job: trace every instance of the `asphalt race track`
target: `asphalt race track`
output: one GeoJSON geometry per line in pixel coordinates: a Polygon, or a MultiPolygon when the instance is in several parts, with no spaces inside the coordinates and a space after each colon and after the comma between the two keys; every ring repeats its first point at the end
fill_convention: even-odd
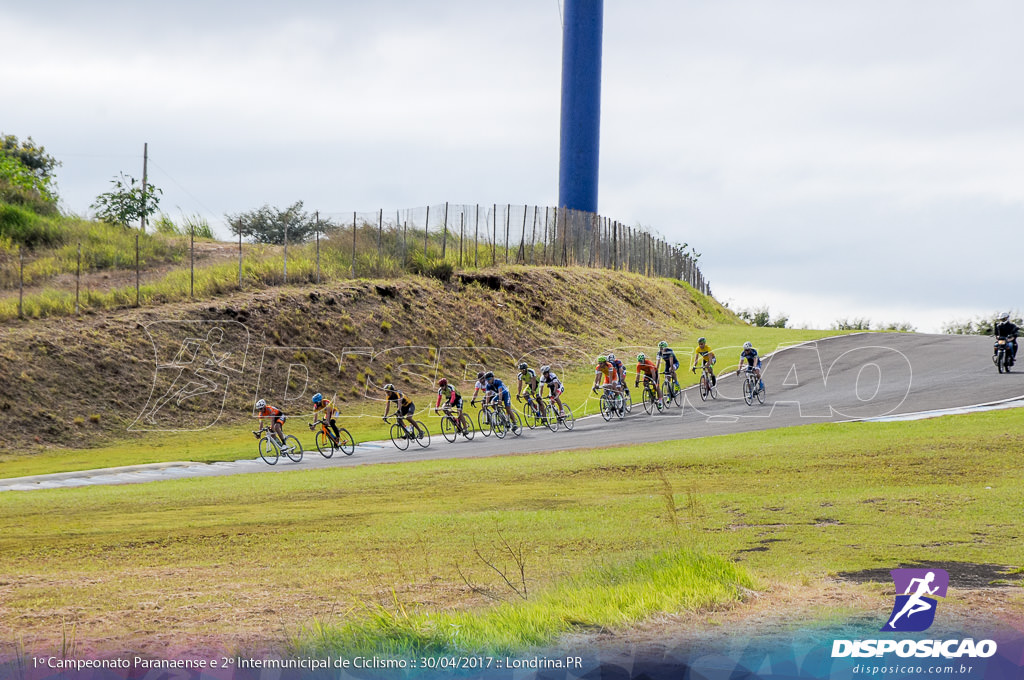
{"type": "MultiPolygon", "coordinates": [[[[1024,362],[1011,373],[999,375],[991,360],[991,338],[979,336],[862,333],[780,348],[764,360],[765,403],[749,406],[742,400],[742,380],[734,374],[739,356],[719,356],[715,372],[720,374],[718,399],[702,402],[695,387],[683,392],[683,405],[649,417],[638,402],[624,419],[605,422],[599,415],[577,420],[574,431],[524,430],[521,438],[509,434],[502,440],[477,434],[473,441],[458,440],[451,445],[441,437],[436,416],[425,420],[432,433],[432,443],[426,450],[414,444],[400,452],[389,441],[361,444],[350,458],[339,454],[325,460],[314,448],[297,464],[283,458],[273,467],[258,459],[221,463],[164,463],[0,480],[0,491],[133,483],[180,478],[247,473],[274,472],[431,459],[475,457],[624,445],[738,433],[814,423],[880,419],[1009,401],[1024,397],[1024,362]]],[[[563,396],[566,404],[579,406],[584,395],[568,393],[563,396]]],[[[626,376],[635,400],[640,400],[640,390],[632,388],[633,374],[626,376]]],[[[303,427],[289,430],[303,439],[303,427]]],[[[313,441],[307,435],[302,443],[310,447],[313,441]]],[[[759,348],[763,353],[775,348],[759,348]]]]}

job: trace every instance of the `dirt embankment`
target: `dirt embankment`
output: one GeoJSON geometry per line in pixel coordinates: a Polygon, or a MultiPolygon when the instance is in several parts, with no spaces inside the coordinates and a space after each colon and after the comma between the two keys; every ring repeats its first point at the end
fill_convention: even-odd
{"type": "Polygon", "coordinates": [[[461,380],[475,375],[478,366],[495,364],[512,379],[516,359],[525,356],[566,366],[589,360],[588,355],[635,340],[653,345],[664,336],[672,340],[682,327],[696,328],[733,317],[716,302],[672,281],[601,270],[521,267],[455,275],[449,283],[414,275],[390,281],[357,280],[321,286],[283,287],[229,295],[206,301],[87,314],[80,317],[8,323],[0,327],[0,413],[9,427],[0,449],[46,446],[84,446],[146,430],[173,427],[187,420],[191,426],[231,423],[249,417],[254,396],[271,396],[283,404],[319,389],[350,405],[366,400],[367,389],[390,381],[414,393],[425,390],[438,369],[461,380]],[[463,348],[439,353],[436,348],[463,348]]]}

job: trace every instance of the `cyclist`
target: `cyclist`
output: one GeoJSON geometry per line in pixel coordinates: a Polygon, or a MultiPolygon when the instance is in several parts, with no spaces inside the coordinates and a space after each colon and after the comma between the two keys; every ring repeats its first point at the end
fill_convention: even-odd
{"type": "Polygon", "coordinates": [[[489,370],[485,375],[485,380],[487,385],[489,398],[488,403],[495,405],[502,403],[508,416],[509,423],[516,423],[511,407],[510,393],[508,389],[500,379],[495,378],[494,373],[489,370]]]}
{"type": "Polygon", "coordinates": [[[999,315],[998,320],[994,327],[993,332],[996,337],[1005,337],[1011,345],[1011,358],[1010,365],[1014,364],[1018,346],[1017,337],[1020,331],[1019,327],[1011,321],[1009,313],[1004,312],[999,315]]]}
{"type": "Polygon", "coordinates": [[[629,393],[628,387],[626,384],[626,371],[624,363],[616,358],[616,357],[613,353],[609,352],[607,356],[608,361],[615,370],[616,378],[619,384],[623,389],[625,395],[628,397],[629,393]]]}
{"type": "Polygon", "coordinates": [[[698,339],[698,345],[694,351],[694,359],[691,368],[691,372],[695,373],[698,360],[703,359],[702,366],[707,367],[709,372],[712,386],[716,385],[717,379],[713,371],[713,366],[716,362],[716,357],[711,347],[707,345],[705,336],[698,339]]]}
{"type": "Polygon", "coordinates": [[[523,392],[525,387],[526,392],[527,402],[537,415],[540,396],[539,395],[539,381],[536,372],[528,366],[527,362],[521,362],[518,367],[519,371],[517,378],[517,401],[522,401],[523,392]]]}
{"type": "Polygon", "coordinates": [[[541,374],[540,383],[548,386],[551,396],[558,407],[560,416],[564,415],[565,411],[565,407],[561,401],[560,396],[564,391],[564,387],[555,373],[551,371],[550,366],[546,365],[541,367],[541,374]]]}
{"type": "Polygon", "coordinates": [[[485,378],[486,373],[482,372],[478,372],[474,390],[471,400],[471,405],[475,405],[477,394],[482,391],[485,393],[485,401],[488,396],[488,389],[485,378]]]}
{"type": "MultiPolygon", "coordinates": [[[[335,420],[335,416],[338,412],[329,399],[324,399],[321,393],[315,393],[312,398],[314,409],[314,414],[322,411],[322,418],[329,426],[334,435],[335,442],[340,441],[340,432],[335,420]]],[[[311,431],[315,425],[310,423],[309,427],[311,431]]]]}
{"type": "Polygon", "coordinates": [[[438,398],[435,407],[435,413],[439,413],[442,401],[444,401],[446,409],[455,409],[457,415],[455,419],[461,429],[466,430],[466,424],[463,409],[463,397],[446,378],[441,378],[438,382],[438,398]]]}
{"type": "Polygon", "coordinates": [[[623,387],[619,379],[619,371],[610,363],[608,355],[601,355],[597,357],[595,377],[592,390],[595,394],[598,390],[598,386],[602,383],[603,376],[603,386],[607,387],[619,395],[623,395],[623,387]]]}
{"type": "Polygon", "coordinates": [[[658,349],[657,360],[659,362],[664,361],[665,365],[663,373],[671,377],[674,383],[678,383],[676,371],[680,364],[673,350],[669,347],[667,342],[663,340],[658,343],[659,351],[658,349]]]}
{"type": "Polygon", "coordinates": [[[283,427],[286,417],[281,410],[267,404],[264,399],[260,399],[255,403],[256,415],[262,428],[264,418],[269,418],[271,421],[270,429],[277,437],[282,446],[284,442],[283,427]]]}
{"type": "Polygon", "coordinates": [[[738,368],[736,372],[737,376],[741,372],[744,361],[754,370],[755,374],[759,381],[759,389],[764,389],[764,384],[761,378],[761,360],[756,349],[753,347],[751,342],[748,341],[743,343],[743,350],[741,354],[738,368]]]}
{"type": "Polygon", "coordinates": [[[402,392],[397,390],[393,384],[389,383],[384,385],[382,389],[385,391],[387,400],[385,413],[383,417],[386,420],[390,413],[392,402],[396,404],[396,411],[395,415],[398,423],[406,432],[406,437],[410,439],[413,435],[409,435],[409,429],[412,427],[411,422],[409,426],[405,425],[404,418],[408,418],[411,421],[415,411],[415,406],[413,402],[406,397],[402,392]]]}
{"type": "Polygon", "coordinates": [[[646,387],[648,383],[653,382],[653,387],[658,398],[658,405],[659,411],[667,407],[667,403],[659,385],[658,376],[658,365],[647,358],[643,352],[636,356],[637,361],[635,387],[639,387],[639,382],[642,375],[646,387]]]}

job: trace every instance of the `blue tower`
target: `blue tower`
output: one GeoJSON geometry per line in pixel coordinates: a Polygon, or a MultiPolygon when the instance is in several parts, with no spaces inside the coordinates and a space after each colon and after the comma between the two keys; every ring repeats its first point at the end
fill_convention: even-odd
{"type": "Polygon", "coordinates": [[[601,53],[602,48],[603,0],[564,0],[562,74],[559,187],[559,207],[597,213],[600,125],[601,53]]]}

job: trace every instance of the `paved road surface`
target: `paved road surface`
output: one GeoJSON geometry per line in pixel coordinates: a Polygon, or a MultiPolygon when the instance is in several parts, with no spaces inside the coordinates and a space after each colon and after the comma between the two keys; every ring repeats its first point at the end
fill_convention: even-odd
{"type": "MultiPolygon", "coordinates": [[[[0,480],[0,491],[131,483],[190,477],[262,472],[272,472],[429,459],[473,457],[643,443],[753,431],[812,423],[879,419],[1014,400],[1024,396],[1024,362],[1019,372],[999,375],[990,359],[991,340],[987,337],[875,333],[843,336],[782,349],[765,359],[763,373],[768,395],[764,404],[746,405],[741,396],[741,379],[731,373],[739,357],[720,357],[716,369],[721,373],[718,399],[702,402],[695,388],[685,391],[683,406],[649,417],[638,403],[624,420],[607,424],[599,416],[580,419],[573,431],[525,430],[522,437],[485,438],[478,434],[472,442],[447,443],[439,434],[436,417],[427,421],[434,435],[429,449],[413,446],[401,453],[389,442],[360,444],[353,456],[323,459],[314,449],[298,464],[283,459],[273,468],[258,459],[219,463],[168,463],[0,480]]],[[[578,406],[582,395],[569,394],[565,401],[578,406]]]]}

